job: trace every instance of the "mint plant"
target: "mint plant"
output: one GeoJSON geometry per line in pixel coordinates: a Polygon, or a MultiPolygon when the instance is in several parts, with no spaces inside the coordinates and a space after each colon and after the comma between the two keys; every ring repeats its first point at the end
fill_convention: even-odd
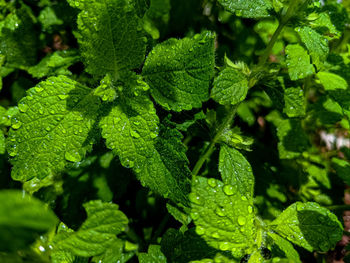
{"type": "Polygon", "coordinates": [[[285,0],[68,0],[0,0],[0,262],[51,262],[55,263],[96,262],[186,263],[191,262],[323,262],[349,258],[343,244],[338,242],[348,230],[342,221],[342,212],[350,208],[343,199],[349,182],[350,160],[348,137],[350,126],[350,76],[349,15],[350,7],[346,1],[285,0]]]}

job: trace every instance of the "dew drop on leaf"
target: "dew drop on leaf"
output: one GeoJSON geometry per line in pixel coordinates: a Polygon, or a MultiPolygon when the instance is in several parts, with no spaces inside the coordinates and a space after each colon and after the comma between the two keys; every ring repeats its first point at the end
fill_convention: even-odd
{"type": "Polygon", "coordinates": [[[210,178],[209,180],[208,178],[208,184],[209,186],[214,188],[215,186],[216,188],[216,180],[214,178],[210,178]]]}
{"type": "Polygon", "coordinates": [[[67,151],[65,154],[65,159],[72,162],[79,162],[81,160],[81,156],[80,156],[79,152],[75,151],[67,151]]]}
{"type": "Polygon", "coordinates": [[[246,224],[246,218],[243,216],[239,216],[237,220],[239,225],[243,226],[244,225],[246,224]]]}
{"type": "Polygon", "coordinates": [[[234,186],[230,185],[226,185],[223,187],[223,191],[226,195],[230,196],[235,194],[236,192],[236,190],[234,186]]]}

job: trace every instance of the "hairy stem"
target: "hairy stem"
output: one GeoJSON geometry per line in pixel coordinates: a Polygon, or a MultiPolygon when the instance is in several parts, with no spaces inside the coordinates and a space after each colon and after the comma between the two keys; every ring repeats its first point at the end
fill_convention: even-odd
{"type": "Polygon", "coordinates": [[[223,132],[231,126],[233,122],[237,109],[238,105],[233,105],[235,106],[231,106],[229,113],[223,122],[219,127],[215,136],[205,151],[205,152],[200,158],[195,165],[192,172],[193,176],[196,176],[199,172],[204,163],[211,155],[214,152],[216,143],[217,143],[221,136],[223,132]]]}
{"type": "Polygon", "coordinates": [[[259,59],[258,68],[264,65],[267,61],[276,42],[280,34],[285,26],[292,17],[295,12],[299,7],[301,2],[302,4],[306,1],[302,1],[294,0],[296,1],[292,1],[285,15],[283,15],[279,23],[278,27],[271,38],[263,54],[259,59]]]}

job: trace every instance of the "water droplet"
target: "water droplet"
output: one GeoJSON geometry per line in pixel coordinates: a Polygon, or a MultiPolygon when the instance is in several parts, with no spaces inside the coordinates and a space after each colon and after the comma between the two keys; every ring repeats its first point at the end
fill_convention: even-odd
{"type": "Polygon", "coordinates": [[[203,235],[205,233],[205,229],[203,227],[197,226],[195,230],[198,235],[203,235]]]}
{"type": "Polygon", "coordinates": [[[11,127],[14,129],[18,129],[22,126],[22,122],[18,121],[14,122],[16,123],[13,123],[11,127]]]}
{"type": "Polygon", "coordinates": [[[220,236],[219,233],[215,232],[213,234],[212,232],[212,237],[217,239],[221,237],[220,236]]]}
{"type": "Polygon", "coordinates": [[[190,215],[193,220],[197,220],[199,217],[199,213],[195,212],[191,212],[193,213],[190,213],[190,215]]]}
{"type": "Polygon", "coordinates": [[[214,178],[210,178],[209,180],[208,178],[208,184],[209,186],[214,188],[215,186],[216,188],[216,180],[214,178]]]}
{"type": "Polygon", "coordinates": [[[190,193],[189,196],[189,200],[193,203],[198,205],[202,205],[202,203],[203,203],[201,198],[194,193],[190,193]]]}
{"type": "Polygon", "coordinates": [[[22,112],[26,112],[28,109],[29,108],[27,104],[22,103],[18,105],[19,110],[22,112]]]}
{"type": "Polygon", "coordinates": [[[140,136],[138,132],[131,130],[130,131],[130,135],[135,138],[140,138],[140,136]]]}
{"type": "Polygon", "coordinates": [[[216,208],[215,212],[218,216],[222,217],[225,216],[225,209],[223,208],[217,207],[219,208],[216,208]]]}
{"type": "Polygon", "coordinates": [[[81,156],[80,156],[79,152],[72,150],[74,151],[67,151],[65,154],[66,161],[67,160],[73,162],[79,162],[81,160],[81,156]]]}
{"type": "Polygon", "coordinates": [[[39,86],[36,86],[35,89],[35,91],[39,93],[43,91],[45,89],[39,86]]]}
{"type": "Polygon", "coordinates": [[[224,242],[222,243],[221,243],[219,247],[220,247],[220,250],[226,251],[230,249],[230,246],[228,242],[224,242]]]}
{"type": "Polygon", "coordinates": [[[252,206],[248,206],[248,212],[251,213],[253,212],[253,207],[252,206]]]}
{"type": "Polygon", "coordinates": [[[226,195],[230,196],[235,194],[236,190],[234,186],[230,185],[226,185],[223,187],[223,191],[226,195]]]}
{"type": "Polygon", "coordinates": [[[63,100],[67,98],[69,96],[65,94],[60,94],[62,95],[58,95],[59,98],[63,100]]]}
{"type": "Polygon", "coordinates": [[[246,224],[246,218],[243,216],[239,216],[237,222],[238,220],[238,224],[242,226],[246,224]]]}

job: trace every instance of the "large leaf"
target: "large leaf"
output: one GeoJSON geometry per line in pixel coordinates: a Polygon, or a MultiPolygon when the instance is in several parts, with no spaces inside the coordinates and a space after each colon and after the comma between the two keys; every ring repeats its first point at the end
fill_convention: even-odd
{"type": "Polygon", "coordinates": [[[76,232],[70,231],[61,233],[56,236],[53,245],[53,249],[57,251],[65,251],[70,253],[75,256],[89,257],[98,255],[103,253],[117,240],[115,236],[124,231],[128,223],[127,217],[118,209],[118,205],[110,203],[104,203],[98,200],[96,201],[91,201],[85,204],[84,207],[87,213],[87,219],[76,232]]]}
{"type": "Polygon", "coordinates": [[[201,103],[209,98],[209,84],[214,72],[214,42],[215,34],[206,31],[201,34],[196,35],[192,38],[185,38],[180,40],[174,39],[170,39],[156,46],[148,56],[143,69],[143,75],[151,88],[151,93],[154,99],[167,110],[171,110],[178,111],[201,107],[201,103]]]}
{"type": "Polygon", "coordinates": [[[197,177],[192,184],[192,191],[189,197],[192,205],[191,211],[191,215],[196,226],[196,233],[202,237],[210,246],[223,251],[231,251],[237,256],[242,256],[246,253],[249,253],[255,242],[256,232],[254,222],[253,199],[241,195],[238,189],[239,185],[225,185],[220,181],[213,178],[208,179],[201,177],[197,177]]]}
{"type": "Polygon", "coordinates": [[[253,197],[254,185],[254,178],[251,167],[249,163],[243,155],[237,150],[226,145],[222,145],[220,150],[219,163],[219,170],[221,173],[222,180],[224,184],[231,185],[235,186],[238,190],[242,196],[253,197]]]}
{"type": "Polygon", "coordinates": [[[320,206],[316,203],[309,202],[307,203],[296,202],[283,211],[270,225],[273,230],[290,241],[310,251],[316,250],[325,252],[334,247],[336,243],[342,238],[343,226],[338,220],[336,216],[327,209],[320,206]]]}
{"type": "Polygon", "coordinates": [[[221,104],[226,105],[230,105],[230,104],[234,105],[242,101],[246,98],[248,91],[248,81],[245,75],[241,72],[236,69],[230,67],[226,67],[223,71],[220,72],[219,76],[215,79],[213,88],[211,92],[211,97],[216,101],[221,104]]]}
{"type": "Polygon", "coordinates": [[[78,25],[79,31],[78,40],[84,59],[85,57],[88,72],[95,75],[103,75],[107,73],[111,73],[115,76],[121,70],[138,68],[141,64],[145,56],[146,40],[142,28],[141,20],[136,13],[133,5],[127,0],[109,0],[99,1],[77,0],[67,0],[71,5],[82,10],[78,17],[78,25]]]}
{"type": "Polygon", "coordinates": [[[43,203],[37,199],[33,198],[21,191],[17,190],[1,190],[0,195],[0,251],[13,251],[26,248],[37,239],[40,235],[44,234],[55,227],[57,222],[57,219],[54,213],[43,203]]]}
{"type": "Polygon", "coordinates": [[[40,83],[35,87],[29,90],[26,97],[21,100],[18,105],[20,112],[12,117],[12,128],[9,133],[7,141],[7,147],[9,155],[13,157],[11,161],[14,166],[12,172],[13,179],[22,181],[26,181],[34,177],[41,179],[49,175],[61,172],[65,169],[67,161],[74,162],[81,161],[85,154],[91,147],[95,136],[94,125],[96,121],[100,104],[99,98],[92,95],[90,89],[64,76],[52,77],[40,83]]]}

